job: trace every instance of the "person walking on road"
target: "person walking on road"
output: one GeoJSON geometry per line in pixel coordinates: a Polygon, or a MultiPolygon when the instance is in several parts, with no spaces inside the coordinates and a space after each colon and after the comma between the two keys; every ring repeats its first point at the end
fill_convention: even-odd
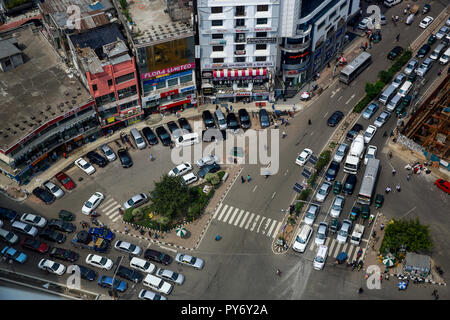
{"type": "Polygon", "coordinates": [[[397,184],[396,187],[397,191],[400,192],[401,190],[400,184],[397,184]]]}
{"type": "Polygon", "coordinates": [[[247,180],[249,183],[251,179],[250,175],[247,175],[247,180]]]}
{"type": "Polygon", "coordinates": [[[388,194],[391,190],[391,189],[388,185],[385,190],[386,194],[388,194]]]}
{"type": "Polygon", "coordinates": [[[382,223],[380,226],[380,227],[381,232],[384,228],[386,226],[382,223]]]}
{"type": "Polygon", "coordinates": [[[311,125],[312,123],[310,119],[308,119],[308,125],[311,125]]]}
{"type": "Polygon", "coordinates": [[[411,174],[408,174],[407,177],[407,181],[409,181],[411,177],[411,174]]]}
{"type": "Polygon", "coordinates": [[[396,171],[394,168],[392,171],[392,176],[395,176],[396,175],[396,171]]]}
{"type": "Polygon", "coordinates": [[[241,182],[244,183],[245,183],[245,180],[243,176],[241,176],[241,182]]]}
{"type": "Polygon", "coordinates": [[[400,34],[397,34],[396,39],[397,42],[399,42],[399,40],[400,34]]]}

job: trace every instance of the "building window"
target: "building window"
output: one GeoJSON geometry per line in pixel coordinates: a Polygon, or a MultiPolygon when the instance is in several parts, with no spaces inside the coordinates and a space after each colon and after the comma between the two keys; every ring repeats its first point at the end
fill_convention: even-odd
{"type": "Polygon", "coordinates": [[[119,107],[120,111],[126,110],[126,109],[137,106],[138,104],[138,100],[136,100],[120,105],[119,107]]]}
{"type": "MultiPolygon", "coordinates": [[[[115,83],[118,84],[131,80],[135,78],[134,75],[134,73],[130,73],[122,76],[120,76],[115,79],[115,83]]],[[[110,85],[112,85],[111,83],[110,85]]]]}
{"type": "Polygon", "coordinates": [[[98,89],[96,84],[93,84],[92,87],[93,91],[97,91],[97,89],[98,89]]]}
{"type": "Polygon", "coordinates": [[[218,14],[223,12],[223,7],[211,7],[211,13],[214,14],[218,14]]]}
{"type": "Polygon", "coordinates": [[[184,83],[192,81],[192,74],[189,75],[180,77],[180,83],[184,83]]]}
{"type": "Polygon", "coordinates": [[[211,22],[213,27],[222,26],[223,26],[223,20],[212,20],[211,22]]]}
{"type": "Polygon", "coordinates": [[[224,58],[213,58],[213,63],[224,63],[224,58]]]}
{"type": "Polygon", "coordinates": [[[267,32],[256,32],[256,37],[267,37],[267,32]]]}
{"type": "Polygon", "coordinates": [[[166,87],[166,81],[160,81],[162,82],[158,82],[156,86],[156,89],[161,89],[166,87]]]}
{"type": "Polygon", "coordinates": [[[103,105],[107,104],[116,100],[115,97],[114,92],[107,94],[96,98],[96,105],[99,107],[103,105]]]}
{"type": "Polygon", "coordinates": [[[240,45],[236,45],[235,48],[235,50],[245,50],[245,45],[241,44],[240,45]]]}
{"type": "Polygon", "coordinates": [[[246,62],[246,57],[235,57],[234,60],[234,62],[246,62]]]}
{"type": "Polygon", "coordinates": [[[256,50],[266,50],[267,48],[267,44],[256,44],[256,50]]]}
{"type": "Polygon", "coordinates": [[[108,86],[112,86],[112,79],[109,79],[108,82],[108,86]]]}
{"type": "Polygon", "coordinates": [[[219,33],[217,34],[212,34],[212,39],[223,39],[223,34],[219,33]]]}
{"type": "Polygon", "coordinates": [[[268,57],[264,56],[257,56],[256,58],[255,56],[255,61],[266,61],[266,58],[268,57]]]}
{"type": "Polygon", "coordinates": [[[325,24],[327,22],[324,20],[323,22],[318,25],[317,30],[321,29],[325,24]]]}
{"type": "Polygon", "coordinates": [[[268,9],[268,5],[257,5],[257,10],[258,12],[263,11],[268,11],[269,7],[268,9]]]}
{"type": "Polygon", "coordinates": [[[245,6],[237,6],[235,12],[235,16],[245,16],[245,6]]]}
{"type": "Polygon", "coordinates": [[[266,25],[268,22],[268,18],[257,18],[256,20],[256,24],[259,25],[266,25]]]}
{"type": "Polygon", "coordinates": [[[235,38],[235,42],[240,43],[245,42],[245,33],[236,33],[235,38]]]}
{"type": "Polygon", "coordinates": [[[336,14],[336,11],[335,11],[329,15],[329,19],[331,20],[336,14]]]}
{"type": "Polygon", "coordinates": [[[133,86],[119,90],[117,91],[119,100],[120,99],[123,99],[131,96],[137,94],[137,90],[136,85],[133,85],[133,86]]]}
{"type": "Polygon", "coordinates": [[[239,27],[244,27],[245,25],[245,19],[236,19],[235,21],[236,25],[234,26],[239,27]]]}
{"type": "Polygon", "coordinates": [[[174,78],[176,79],[170,79],[166,82],[168,82],[168,86],[170,87],[173,86],[178,85],[178,78],[174,78]]]}
{"type": "Polygon", "coordinates": [[[221,46],[213,46],[213,50],[214,52],[218,52],[223,51],[223,48],[225,47],[221,46]]]}

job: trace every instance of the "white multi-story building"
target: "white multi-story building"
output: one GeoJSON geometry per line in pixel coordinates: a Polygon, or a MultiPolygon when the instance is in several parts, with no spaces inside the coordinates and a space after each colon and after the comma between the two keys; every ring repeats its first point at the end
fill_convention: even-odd
{"type": "Polygon", "coordinates": [[[206,103],[234,102],[243,100],[252,101],[272,101],[274,97],[274,81],[278,47],[277,42],[280,4],[281,0],[198,0],[197,5],[198,28],[199,40],[200,73],[202,85],[202,92],[206,103]]]}

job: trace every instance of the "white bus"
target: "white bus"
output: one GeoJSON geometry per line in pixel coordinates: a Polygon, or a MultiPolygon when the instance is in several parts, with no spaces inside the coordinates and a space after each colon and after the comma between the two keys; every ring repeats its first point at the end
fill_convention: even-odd
{"type": "Polygon", "coordinates": [[[346,66],[341,70],[339,80],[344,83],[348,84],[371,63],[371,56],[370,54],[366,52],[362,52],[359,56],[354,59],[351,63],[346,66]]]}
{"type": "Polygon", "coordinates": [[[358,196],[357,202],[361,204],[366,204],[370,205],[374,193],[379,171],[379,166],[380,160],[371,158],[373,159],[368,159],[368,163],[363,178],[358,196]]]}

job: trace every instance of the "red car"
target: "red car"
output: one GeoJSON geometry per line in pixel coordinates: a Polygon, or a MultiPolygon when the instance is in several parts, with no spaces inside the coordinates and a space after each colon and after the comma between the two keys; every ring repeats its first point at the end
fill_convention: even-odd
{"type": "Polygon", "coordinates": [[[434,184],[440,189],[442,190],[448,194],[450,194],[450,182],[447,181],[442,179],[437,179],[434,184]]]}
{"type": "Polygon", "coordinates": [[[49,245],[44,242],[38,240],[33,238],[24,238],[21,243],[21,246],[24,248],[29,249],[36,252],[41,253],[47,253],[49,249],[49,245]]]}
{"type": "Polygon", "coordinates": [[[71,178],[67,176],[64,172],[60,172],[55,175],[55,176],[62,185],[68,190],[74,189],[76,185],[75,184],[71,178]]]}

